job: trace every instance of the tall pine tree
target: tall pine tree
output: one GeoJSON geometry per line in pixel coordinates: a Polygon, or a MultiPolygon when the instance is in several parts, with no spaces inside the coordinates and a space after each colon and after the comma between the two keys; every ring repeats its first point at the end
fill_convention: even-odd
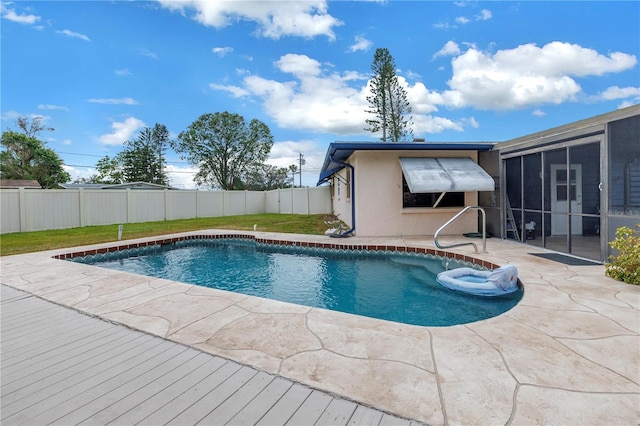
{"type": "Polygon", "coordinates": [[[394,60],[387,48],[376,48],[371,68],[373,73],[370,83],[370,89],[371,95],[366,97],[371,109],[365,111],[376,117],[365,121],[370,126],[364,130],[380,134],[380,141],[385,142],[397,142],[412,138],[413,133],[411,127],[411,107],[404,89],[399,83],[395,70],[394,60]]]}
{"type": "Polygon", "coordinates": [[[153,128],[145,127],[140,133],[137,140],[124,142],[122,151],[113,157],[106,156],[99,160],[96,166],[98,174],[91,177],[87,182],[96,183],[115,184],[140,181],[163,185],[168,185],[170,180],[165,169],[166,164],[165,153],[170,143],[168,130],[164,125],[156,123],[153,128]]]}
{"type": "Polygon", "coordinates": [[[165,171],[165,160],[164,155],[169,143],[169,133],[166,127],[160,124],[156,124],[153,128],[146,127],[140,133],[137,140],[133,141],[126,141],[124,151],[120,153],[123,166],[123,174],[126,181],[131,182],[142,181],[162,185],[168,185],[169,179],[165,171]]]}

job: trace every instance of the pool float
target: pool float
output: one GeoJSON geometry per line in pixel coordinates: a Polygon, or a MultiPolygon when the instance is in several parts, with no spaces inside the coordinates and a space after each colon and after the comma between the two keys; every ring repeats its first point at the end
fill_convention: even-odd
{"type": "Polygon", "coordinates": [[[516,267],[512,265],[507,265],[491,271],[483,271],[465,267],[445,271],[438,274],[436,278],[438,283],[450,289],[460,291],[479,296],[496,296],[508,294],[518,290],[518,280],[516,267]]]}

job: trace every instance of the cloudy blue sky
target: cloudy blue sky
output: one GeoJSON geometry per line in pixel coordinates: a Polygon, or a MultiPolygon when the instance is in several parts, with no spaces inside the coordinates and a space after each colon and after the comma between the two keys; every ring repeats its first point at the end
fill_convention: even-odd
{"type": "MultiPolygon", "coordinates": [[[[1,2],[1,117],[3,130],[16,128],[16,118],[39,116],[56,131],[42,133],[41,138],[62,157],[73,178],[92,175],[98,158],[120,152],[123,141],[135,139],[142,128],[164,123],[174,137],[202,114],[227,111],[268,124],[275,139],[269,163],[280,166],[297,165],[299,153],[304,154],[302,185],[314,185],[330,141],[376,141],[378,137],[365,131],[367,87],[375,48],[389,48],[413,110],[414,136],[437,142],[502,141],[640,103],[640,2],[634,1],[325,1],[319,0],[247,1],[50,1],[1,2]]],[[[169,151],[169,170],[174,186],[191,188],[194,168],[169,151]]]]}

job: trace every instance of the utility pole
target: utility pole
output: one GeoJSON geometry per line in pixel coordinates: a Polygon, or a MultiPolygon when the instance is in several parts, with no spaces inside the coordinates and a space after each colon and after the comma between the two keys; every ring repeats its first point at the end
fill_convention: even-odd
{"type": "Polygon", "coordinates": [[[302,177],[302,165],[306,164],[305,163],[305,160],[303,154],[301,153],[299,153],[299,186],[302,187],[301,179],[302,177]]]}

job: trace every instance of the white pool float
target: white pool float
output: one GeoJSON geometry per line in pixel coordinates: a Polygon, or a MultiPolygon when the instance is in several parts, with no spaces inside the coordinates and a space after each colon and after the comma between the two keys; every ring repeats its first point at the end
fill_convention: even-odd
{"type": "Polygon", "coordinates": [[[508,294],[518,290],[518,280],[516,267],[512,265],[507,265],[491,271],[482,271],[467,267],[458,268],[442,272],[437,275],[436,279],[438,283],[450,289],[464,292],[475,295],[484,296],[496,296],[508,294]]]}

